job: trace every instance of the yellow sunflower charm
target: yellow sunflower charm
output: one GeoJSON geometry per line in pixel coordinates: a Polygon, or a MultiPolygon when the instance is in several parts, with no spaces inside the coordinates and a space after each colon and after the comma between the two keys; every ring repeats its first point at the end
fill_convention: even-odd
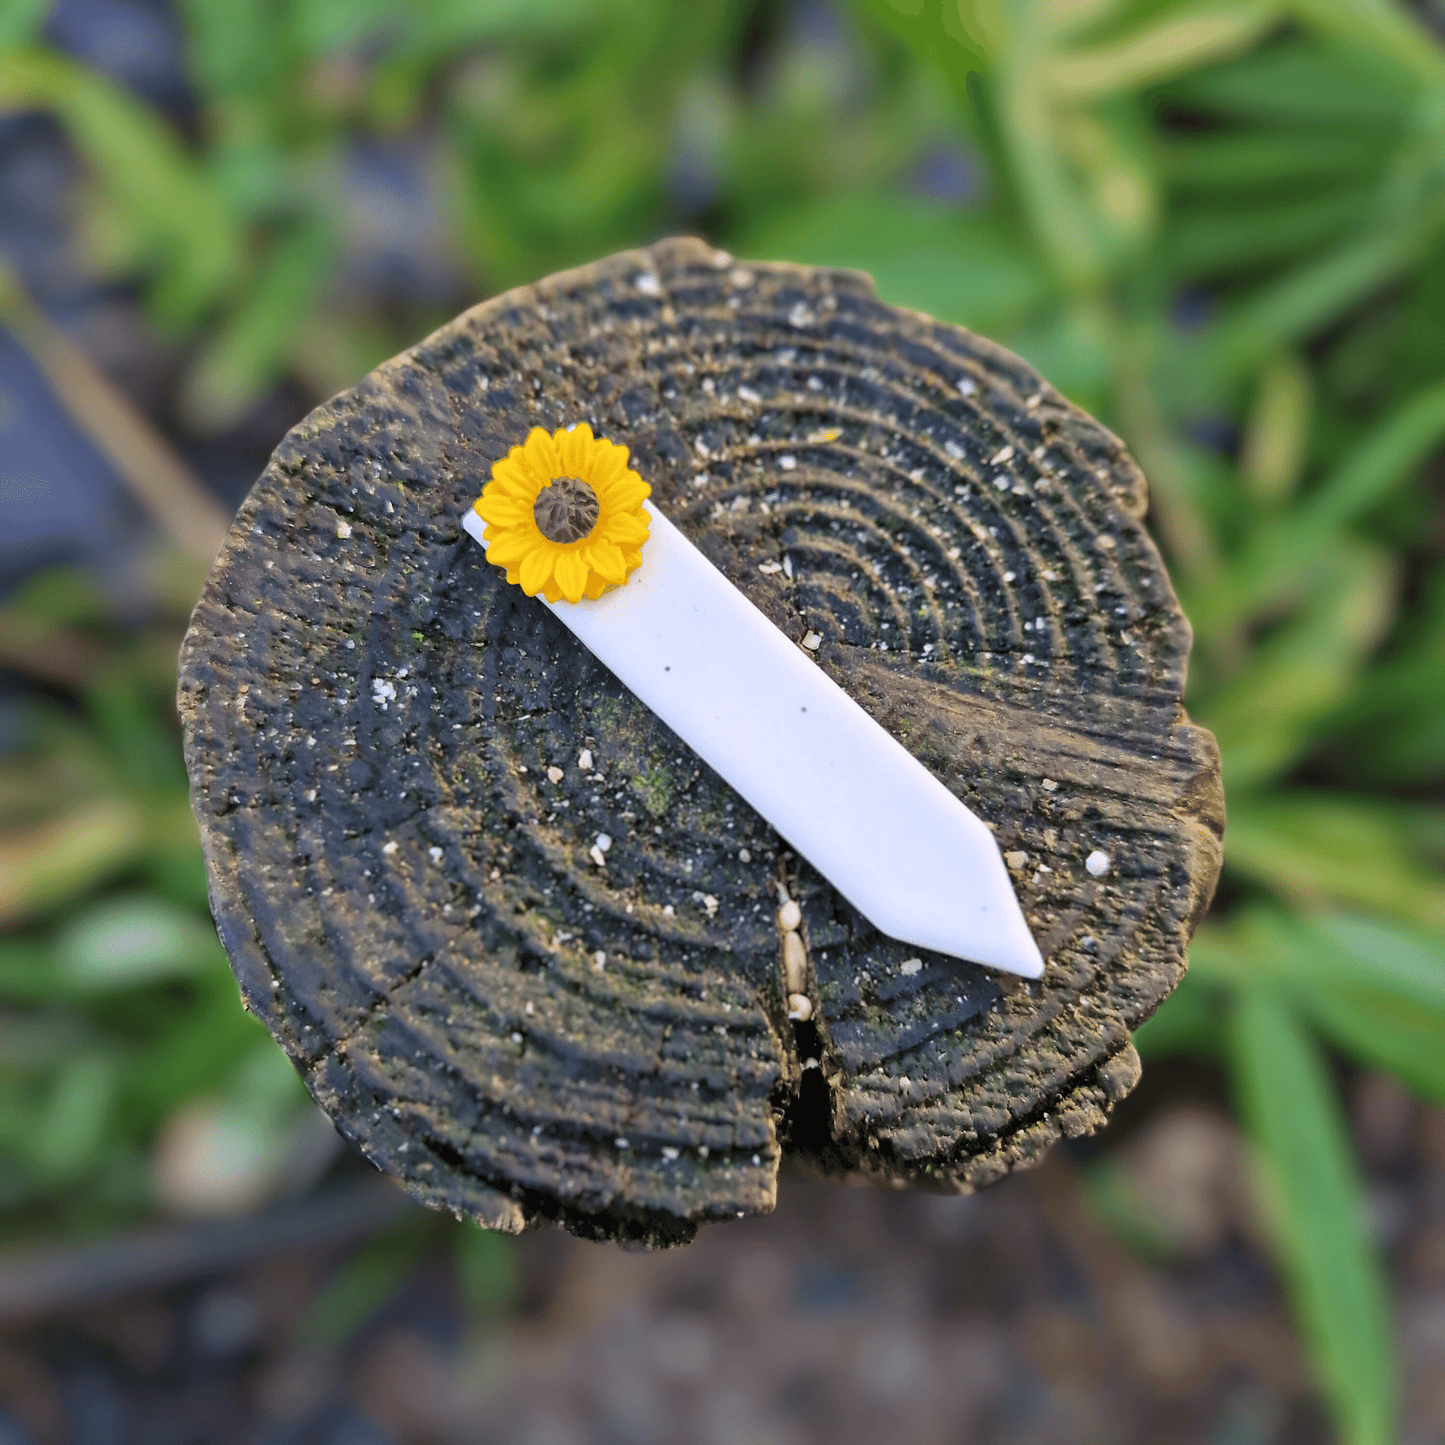
{"type": "Polygon", "coordinates": [[[622,585],[641,562],[641,547],[648,537],[649,523],[643,504],[651,489],[628,465],[628,448],[594,436],[587,424],[552,433],[533,427],[526,441],[492,466],[492,476],[473,508],[486,524],[487,560],[505,569],[508,582],[519,583],[528,596],[541,592],[549,602],[595,599],[610,587],[622,585]]]}

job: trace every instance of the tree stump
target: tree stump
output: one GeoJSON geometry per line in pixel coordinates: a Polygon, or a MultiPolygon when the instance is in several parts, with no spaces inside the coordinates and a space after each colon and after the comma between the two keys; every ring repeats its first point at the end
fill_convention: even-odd
{"type": "Polygon", "coordinates": [[[285,438],[239,513],[182,648],[180,706],[216,921],[248,1006],[265,1021],[341,1131],[420,1200],[506,1231],[554,1221],[581,1235],[656,1245],[689,1240],[700,1223],[770,1210],[784,1156],[816,1174],[969,1191],[1100,1125],[1140,1072],[1129,1034],[1172,989],[1220,868],[1223,807],[1217,750],[1180,707],[1190,633],[1144,525],[1145,480],[1120,443],[1009,353],[969,332],[881,304],[860,274],[735,261],[695,240],[674,240],[552,277],[479,305],[313,413],[285,438]],[[629,449],[658,506],[785,632],[821,634],[818,663],[994,829],[1048,969],[1036,984],[913,950],[880,935],[545,611],[505,581],[458,525],[496,460],[530,430],[583,421],[629,449]],[[788,1019],[778,902],[798,901],[812,1018],[788,1019]]]}

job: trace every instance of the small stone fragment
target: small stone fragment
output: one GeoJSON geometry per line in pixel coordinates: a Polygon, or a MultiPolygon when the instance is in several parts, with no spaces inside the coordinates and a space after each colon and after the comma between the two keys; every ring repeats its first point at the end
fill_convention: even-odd
{"type": "Polygon", "coordinates": [[[607,833],[599,833],[595,840],[596,847],[602,852],[605,853],[609,851],[613,844],[612,838],[607,833]]]}
{"type": "Polygon", "coordinates": [[[806,987],[807,975],[807,959],[805,947],[799,934],[795,932],[786,932],[783,937],[784,970],[786,986],[789,993],[799,992],[806,987]]]}
{"type": "Polygon", "coordinates": [[[810,651],[815,651],[820,647],[823,640],[821,634],[811,630],[806,632],[801,642],[801,646],[810,651]]]}
{"type": "Polygon", "coordinates": [[[1017,871],[1021,870],[1026,866],[1028,858],[1027,852],[1020,850],[1012,850],[1004,854],[1005,861],[1010,870],[1017,871]]]}
{"type": "Polygon", "coordinates": [[[546,773],[548,780],[554,784],[560,783],[562,781],[564,774],[562,769],[554,765],[547,768],[546,773]]]}
{"type": "Polygon", "coordinates": [[[1105,876],[1111,869],[1112,861],[1108,853],[1097,849],[1089,854],[1085,862],[1085,867],[1089,874],[1097,878],[1105,876]]]}
{"type": "Polygon", "coordinates": [[[913,957],[903,961],[900,965],[900,971],[904,976],[912,977],[920,973],[923,967],[923,960],[918,957],[913,957]]]}
{"type": "Polygon", "coordinates": [[[592,770],[593,765],[593,757],[590,749],[582,748],[578,755],[578,767],[584,771],[592,770]]]}

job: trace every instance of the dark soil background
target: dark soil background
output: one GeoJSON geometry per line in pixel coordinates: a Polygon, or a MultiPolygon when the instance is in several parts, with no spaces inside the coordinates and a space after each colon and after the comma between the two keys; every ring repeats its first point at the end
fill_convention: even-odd
{"type": "MultiPolygon", "coordinates": [[[[786,1178],[774,1216],[706,1229],[692,1247],[650,1255],[579,1242],[555,1230],[522,1237],[515,1307],[509,1318],[480,1322],[464,1307],[445,1257],[423,1254],[390,1296],[343,1341],[326,1348],[297,1337],[308,1303],[357,1242],[268,1248],[263,1227],[252,1257],[227,1270],[201,1268],[165,1289],[103,1295],[79,1307],[47,1316],[43,1299],[0,1301],[37,1312],[0,1335],[0,1440],[6,1445],[432,1445],[640,1445],[685,1440],[704,1445],[969,1441],[1048,1445],[1094,1442],[1309,1445],[1332,1437],[1270,1269],[1255,1242],[1258,1225],[1235,1129],[1210,1100],[1211,1079],[1153,1069],[1102,1144],[1180,1233],[1176,1258],[1146,1264],[1100,1226],[1081,1182],[1085,1148],[1058,1149],[1044,1167],[967,1198],[851,1189],[786,1178]]],[[[1445,1111],[1419,1108],[1385,1077],[1360,1075],[1349,1081],[1358,1133],[1368,1162],[1374,1230],[1387,1246],[1397,1293],[1407,1445],[1437,1445],[1445,1436],[1445,1111]]],[[[344,1162],[317,1196],[331,1199],[367,1185],[364,1164],[344,1162]]]]}

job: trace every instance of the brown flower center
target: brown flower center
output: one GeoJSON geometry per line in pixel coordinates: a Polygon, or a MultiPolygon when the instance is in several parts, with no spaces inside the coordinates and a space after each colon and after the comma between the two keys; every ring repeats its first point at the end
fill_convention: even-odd
{"type": "Polygon", "coordinates": [[[541,533],[550,541],[560,544],[569,544],[580,540],[591,532],[599,517],[599,504],[596,492],[586,483],[572,476],[554,479],[540,491],[534,504],[534,518],[541,533]]]}

